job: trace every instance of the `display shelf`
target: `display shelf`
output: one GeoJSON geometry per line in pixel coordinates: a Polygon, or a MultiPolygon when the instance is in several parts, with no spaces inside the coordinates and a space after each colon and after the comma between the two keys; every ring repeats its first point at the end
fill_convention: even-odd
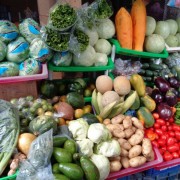
{"type": "Polygon", "coordinates": [[[92,72],[101,71],[110,70],[114,69],[114,64],[111,58],[109,56],[108,60],[108,64],[105,66],[92,66],[88,67],[80,66],[74,66],[62,67],[54,66],[52,62],[49,62],[48,64],[48,68],[50,71],[61,72],[92,72]]]}
{"type": "Polygon", "coordinates": [[[166,44],[165,44],[167,52],[172,53],[176,52],[180,52],[180,47],[170,47],[166,44]]]}
{"type": "Polygon", "coordinates": [[[49,77],[48,76],[47,64],[43,64],[42,67],[42,72],[39,74],[31,75],[23,76],[19,76],[5,77],[1,77],[0,80],[0,84],[6,84],[10,83],[25,82],[39,80],[45,79],[49,77]]]}
{"type": "Polygon", "coordinates": [[[9,176],[7,176],[0,178],[0,180],[16,180],[17,175],[18,171],[14,174],[9,176]]]}
{"type": "Polygon", "coordinates": [[[157,54],[159,53],[143,52],[139,51],[131,50],[124,48],[121,47],[117,39],[109,39],[109,42],[115,45],[116,49],[116,54],[126,55],[127,56],[131,56],[145,58],[166,58],[168,57],[168,53],[165,48],[163,51],[164,52],[157,54]]]}
{"type": "Polygon", "coordinates": [[[149,169],[153,168],[159,164],[163,161],[163,159],[159,151],[156,147],[153,147],[155,155],[155,160],[154,160],[150,162],[148,162],[141,166],[136,168],[129,168],[121,170],[117,172],[110,173],[107,179],[105,180],[110,180],[118,178],[120,178],[131,175],[131,174],[135,174],[149,169]]]}

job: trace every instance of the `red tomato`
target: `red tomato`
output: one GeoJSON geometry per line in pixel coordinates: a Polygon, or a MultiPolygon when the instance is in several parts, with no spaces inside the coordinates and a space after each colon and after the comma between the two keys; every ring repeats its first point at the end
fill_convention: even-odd
{"type": "Polygon", "coordinates": [[[159,150],[160,154],[163,155],[165,151],[166,150],[160,149],[159,150]]]}
{"type": "Polygon", "coordinates": [[[172,155],[174,159],[175,159],[179,158],[179,156],[178,152],[173,152],[172,155]]]}
{"type": "Polygon", "coordinates": [[[174,137],[175,135],[175,133],[171,131],[169,133],[168,131],[168,135],[171,137],[174,137]]]}
{"type": "Polygon", "coordinates": [[[168,122],[166,122],[166,125],[169,126],[171,124],[168,122]]]}
{"type": "Polygon", "coordinates": [[[165,146],[160,148],[164,151],[167,151],[167,147],[165,146]]]}
{"type": "Polygon", "coordinates": [[[150,128],[149,128],[146,130],[154,131],[154,128],[152,127],[150,128]]]}
{"type": "Polygon", "coordinates": [[[159,114],[158,113],[154,113],[152,114],[155,120],[158,119],[159,119],[159,114]]]}
{"type": "Polygon", "coordinates": [[[167,131],[167,126],[163,125],[164,126],[161,126],[162,131],[167,131]]]}
{"type": "Polygon", "coordinates": [[[168,121],[172,123],[174,122],[174,119],[171,117],[168,121]]]}
{"type": "Polygon", "coordinates": [[[164,160],[167,161],[174,159],[173,158],[173,157],[167,150],[163,155],[164,160]]]}
{"type": "Polygon", "coordinates": [[[179,150],[179,146],[175,145],[170,145],[172,146],[168,146],[167,149],[169,152],[175,152],[179,150]]]}
{"type": "Polygon", "coordinates": [[[158,129],[162,126],[160,124],[156,123],[154,123],[154,128],[158,129]]]}
{"type": "Polygon", "coordinates": [[[173,129],[173,127],[171,126],[169,126],[167,127],[169,131],[172,131],[173,129]]]}
{"type": "Polygon", "coordinates": [[[166,145],[166,141],[163,139],[158,139],[158,141],[157,141],[160,147],[161,146],[162,147],[166,145]]]}
{"type": "Polygon", "coordinates": [[[180,141],[180,132],[179,131],[175,131],[175,135],[176,139],[180,141]]]}
{"type": "Polygon", "coordinates": [[[180,131],[180,126],[179,126],[175,124],[172,125],[174,126],[172,126],[174,131],[180,131]]]}
{"type": "Polygon", "coordinates": [[[161,137],[161,139],[162,139],[166,140],[167,138],[167,136],[163,134],[161,137]]]}
{"type": "Polygon", "coordinates": [[[161,125],[165,125],[166,124],[164,120],[162,119],[157,119],[156,122],[157,123],[161,125]]]}
{"type": "Polygon", "coordinates": [[[151,141],[152,145],[158,148],[159,146],[159,145],[156,140],[152,140],[154,141],[151,141]]]}
{"type": "Polygon", "coordinates": [[[166,142],[168,146],[170,146],[174,144],[175,143],[175,139],[173,137],[169,137],[166,142]]]}
{"type": "Polygon", "coordinates": [[[155,131],[157,135],[162,136],[163,135],[163,131],[160,129],[155,129],[155,131]]]}

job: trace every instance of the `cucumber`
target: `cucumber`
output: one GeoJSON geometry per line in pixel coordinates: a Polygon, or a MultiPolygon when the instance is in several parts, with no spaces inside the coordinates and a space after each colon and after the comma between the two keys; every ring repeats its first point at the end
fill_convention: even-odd
{"type": "Polygon", "coordinates": [[[142,68],[138,74],[141,75],[145,75],[145,72],[147,72],[143,69],[142,68]]]}
{"type": "Polygon", "coordinates": [[[154,71],[153,74],[154,72],[154,76],[158,76],[160,74],[158,72],[154,71]]]}
{"type": "Polygon", "coordinates": [[[152,64],[154,63],[150,64],[149,65],[149,69],[154,70],[161,70],[163,67],[162,66],[158,64],[152,64]]]}
{"type": "Polygon", "coordinates": [[[149,63],[142,63],[142,67],[140,68],[145,69],[149,68],[149,63]]]}
{"type": "Polygon", "coordinates": [[[152,81],[154,79],[152,77],[142,76],[143,80],[146,81],[152,81]]]}
{"type": "Polygon", "coordinates": [[[147,71],[145,73],[148,78],[150,76],[151,78],[154,74],[153,71],[149,70],[145,70],[147,71]]]}

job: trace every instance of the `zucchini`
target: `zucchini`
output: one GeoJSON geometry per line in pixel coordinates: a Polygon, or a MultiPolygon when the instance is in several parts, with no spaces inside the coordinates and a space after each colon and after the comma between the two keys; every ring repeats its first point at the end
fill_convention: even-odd
{"type": "Polygon", "coordinates": [[[142,63],[142,67],[140,68],[145,69],[149,68],[149,63],[142,63]]]}
{"type": "Polygon", "coordinates": [[[154,63],[150,64],[149,65],[149,69],[154,70],[161,70],[163,67],[162,66],[158,64],[152,64],[154,63]]]}
{"type": "Polygon", "coordinates": [[[154,75],[153,71],[149,70],[146,70],[145,75],[146,73],[146,76],[150,77],[148,76],[152,77],[154,75]]]}

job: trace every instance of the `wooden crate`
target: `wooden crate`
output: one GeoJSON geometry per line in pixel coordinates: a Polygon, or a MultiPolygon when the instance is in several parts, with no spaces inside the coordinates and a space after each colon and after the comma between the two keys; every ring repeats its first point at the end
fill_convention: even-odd
{"type": "Polygon", "coordinates": [[[38,81],[28,81],[26,82],[10,83],[4,84],[0,84],[0,99],[8,100],[8,101],[12,99],[12,98],[16,98],[25,97],[29,95],[30,95],[36,98],[38,97],[37,82],[38,81]]]}

